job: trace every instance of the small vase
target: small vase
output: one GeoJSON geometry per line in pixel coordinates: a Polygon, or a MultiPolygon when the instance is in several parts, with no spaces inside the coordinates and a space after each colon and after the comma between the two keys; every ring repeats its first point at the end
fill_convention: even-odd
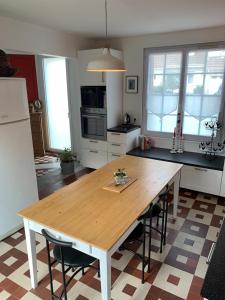
{"type": "Polygon", "coordinates": [[[123,185],[127,183],[127,176],[121,177],[115,176],[115,181],[116,185],[123,185]]]}

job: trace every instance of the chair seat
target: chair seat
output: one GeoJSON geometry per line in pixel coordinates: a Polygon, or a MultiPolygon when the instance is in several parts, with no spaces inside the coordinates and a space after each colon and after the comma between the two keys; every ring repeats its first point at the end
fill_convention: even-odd
{"type": "MultiPolygon", "coordinates": [[[[63,247],[64,263],[65,265],[74,267],[83,266],[83,267],[88,266],[96,260],[97,259],[93,257],[79,251],[70,247],[63,247]]],[[[61,263],[60,248],[59,246],[55,246],[53,249],[53,254],[57,261],[61,263]]]]}

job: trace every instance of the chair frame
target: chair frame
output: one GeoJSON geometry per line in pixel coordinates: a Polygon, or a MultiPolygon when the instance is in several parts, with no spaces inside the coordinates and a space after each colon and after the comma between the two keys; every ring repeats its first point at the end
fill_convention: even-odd
{"type": "MultiPolygon", "coordinates": [[[[64,256],[64,251],[63,251],[65,247],[71,247],[72,249],[72,242],[67,242],[59,240],[58,240],[52,236],[44,229],[42,229],[42,233],[46,240],[46,244],[48,260],[48,267],[49,271],[50,281],[51,296],[52,300],[61,300],[64,295],[64,299],[67,300],[67,291],[66,289],[69,284],[75,276],[77,274],[81,271],[82,271],[82,275],[84,275],[84,269],[88,267],[91,267],[95,269],[97,268],[91,265],[77,267],[69,266],[65,269],[64,256]],[[52,267],[58,261],[61,265],[62,269],[63,287],[60,296],[57,296],[54,292],[53,282],[52,267]],[[60,252],[60,256],[61,262],[60,262],[56,259],[52,260],[50,254],[50,242],[59,247],[60,252]],[[66,275],[71,269],[73,273],[69,280],[66,281],[66,275]]],[[[98,273],[98,277],[100,277],[100,273],[99,264],[97,269],[98,273]]]]}

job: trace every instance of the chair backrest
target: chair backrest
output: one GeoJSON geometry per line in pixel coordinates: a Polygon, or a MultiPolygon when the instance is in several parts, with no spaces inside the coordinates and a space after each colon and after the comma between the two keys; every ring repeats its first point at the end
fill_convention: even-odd
{"type": "Polygon", "coordinates": [[[60,247],[72,247],[72,242],[68,242],[56,239],[56,238],[52,236],[44,229],[42,229],[42,233],[43,235],[46,239],[48,241],[60,247]]]}

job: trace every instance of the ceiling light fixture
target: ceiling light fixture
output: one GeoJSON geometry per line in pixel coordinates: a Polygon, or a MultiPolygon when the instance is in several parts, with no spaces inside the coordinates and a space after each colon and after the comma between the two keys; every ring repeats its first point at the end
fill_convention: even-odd
{"type": "Polygon", "coordinates": [[[107,4],[107,0],[105,0],[105,42],[106,46],[103,50],[103,54],[92,61],[88,63],[87,70],[87,71],[92,72],[126,72],[126,69],[123,61],[122,60],[117,58],[110,53],[110,49],[107,45],[108,37],[108,19],[107,4]]]}

